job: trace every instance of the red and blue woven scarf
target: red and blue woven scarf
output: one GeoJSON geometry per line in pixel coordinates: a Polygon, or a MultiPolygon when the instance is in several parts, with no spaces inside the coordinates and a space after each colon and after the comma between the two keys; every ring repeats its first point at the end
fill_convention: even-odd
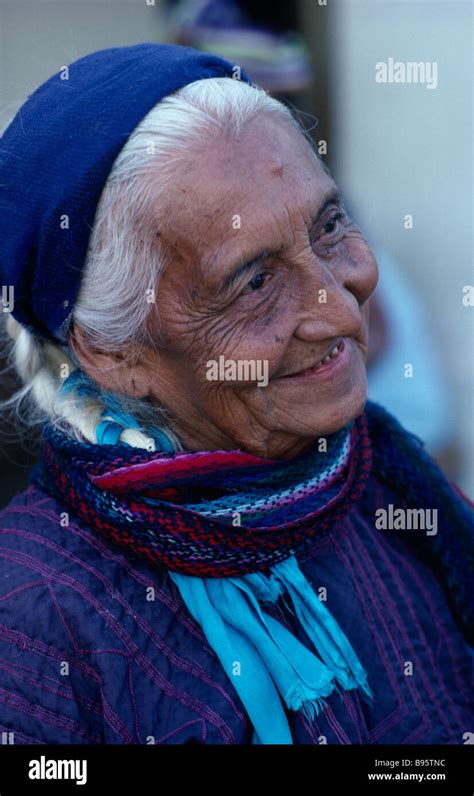
{"type": "Polygon", "coordinates": [[[370,472],[370,446],[365,417],[361,416],[346,428],[328,437],[325,444],[316,439],[310,450],[289,460],[273,460],[254,456],[239,450],[184,453],[151,453],[123,444],[100,446],[74,440],[52,427],[45,427],[41,462],[35,477],[48,492],[54,484],[54,494],[84,522],[107,539],[175,572],[202,577],[222,577],[237,576],[262,570],[313,544],[348,511],[361,495],[370,472]]]}

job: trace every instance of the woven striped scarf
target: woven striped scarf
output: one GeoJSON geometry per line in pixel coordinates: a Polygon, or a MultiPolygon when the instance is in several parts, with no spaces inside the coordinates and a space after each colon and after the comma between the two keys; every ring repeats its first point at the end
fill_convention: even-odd
{"type": "Polygon", "coordinates": [[[45,427],[41,462],[36,478],[48,491],[54,483],[54,493],[88,525],[112,542],[125,546],[132,552],[179,573],[203,577],[222,577],[237,576],[262,570],[309,546],[348,511],[361,494],[370,471],[370,447],[365,418],[361,417],[322,442],[316,439],[309,451],[285,461],[262,458],[237,450],[185,453],[152,453],[130,447],[123,443],[101,446],[75,441],[53,427],[45,427]]]}

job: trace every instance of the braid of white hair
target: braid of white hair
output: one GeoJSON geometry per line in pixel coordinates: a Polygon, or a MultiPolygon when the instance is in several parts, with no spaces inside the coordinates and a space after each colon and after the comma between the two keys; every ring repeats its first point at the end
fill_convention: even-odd
{"type": "MultiPolygon", "coordinates": [[[[67,422],[68,430],[94,444],[97,443],[96,429],[101,422],[112,418],[106,414],[104,405],[98,398],[78,397],[74,392],[63,394],[61,388],[65,380],[76,366],[66,348],[60,345],[36,337],[9,315],[6,324],[7,333],[14,342],[11,357],[24,385],[8,403],[18,405],[24,399],[31,396],[41,414],[54,424],[60,426],[67,422]]],[[[156,448],[154,440],[140,429],[124,427],[119,439],[133,447],[154,451],[156,448]]]]}

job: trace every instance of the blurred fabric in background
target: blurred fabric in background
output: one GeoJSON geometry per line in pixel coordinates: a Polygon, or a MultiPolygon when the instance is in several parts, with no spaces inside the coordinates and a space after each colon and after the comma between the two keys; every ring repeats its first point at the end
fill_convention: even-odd
{"type": "MultiPolygon", "coordinates": [[[[382,275],[371,315],[372,332],[369,368],[369,396],[386,406],[410,430],[419,435],[450,476],[469,495],[474,497],[474,424],[473,309],[463,304],[463,287],[473,282],[472,269],[472,4],[466,1],[398,0],[308,0],[276,3],[264,0],[84,0],[0,0],[0,129],[4,129],[28,95],[59,68],[94,50],[146,41],[174,41],[220,54],[246,69],[255,81],[294,109],[313,137],[330,168],[352,214],[365,233],[377,257],[382,275]],[[432,91],[422,84],[380,84],[375,81],[375,64],[389,60],[437,63],[438,84],[432,91]]],[[[28,431],[21,441],[10,423],[3,420],[0,432],[0,506],[23,487],[36,456],[37,435],[28,431]]],[[[6,397],[11,387],[4,375],[0,389],[0,398],[6,397]]]]}

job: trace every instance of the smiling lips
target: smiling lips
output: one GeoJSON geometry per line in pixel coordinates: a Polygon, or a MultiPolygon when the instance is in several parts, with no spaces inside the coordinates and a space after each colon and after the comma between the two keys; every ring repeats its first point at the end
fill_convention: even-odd
{"type": "Polygon", "coordinates": [[[299,377],[312,374],[324,369],[324,370],[328,367],[328,363],[331,363],[330,368],[333,361],[338,359],[342,353],[345,347],[344,340],[341,339],[330,351],[327,355],[320,360],[314,365],[308,368],[280,377],[283,379],[299,377]]]}

